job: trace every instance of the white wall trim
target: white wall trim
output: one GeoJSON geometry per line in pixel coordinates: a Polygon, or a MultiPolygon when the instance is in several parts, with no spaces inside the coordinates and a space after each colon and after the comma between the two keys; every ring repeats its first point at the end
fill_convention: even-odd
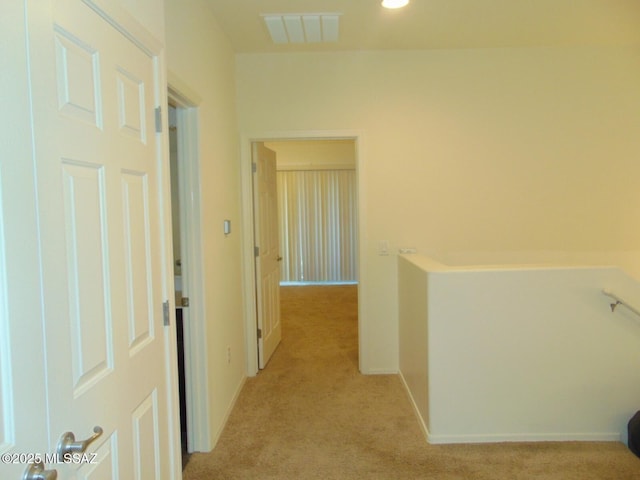
{"type": "Polygon", "coordinates": [[[428,427],[424,419],[421,414],[413,396],[404,376],[401,371],[398,374],[400,378],[418,421],[420,427],[424,435],[426,441],[429,442],[430,435],[428,429],[428,427]]]}
{"type": "Polygon", "coordinates": [[[200,98],[173,75],[170,75],[169,98],[177,107],[177,133],[179,158],[178,167],[180,203],[181,238],[183,265],[183,295],[190,298],[190,307],[183,310],[185,353],[185,380],[186,386],[188,448],[190,452],[196,451],[207,452],[213,448],[210,426],[208,365],[206,321],[206,308],[204,298],[204,267],[202,243],[201,192],[200,177],[199,126],[197,103],[200,98]]]}
{"type": "Polygon", "coordinates": [[[305,165],[277,165],[277,171],[315,171],[338,170],[347,170],[352,171],[356,169],[355,166],[340,164],[323,164],[305,165]]]}
{"type": "Polygon", "coordinates": [[[356,150],[355,154],[356,162],[358,197],[359,226],[358,297],[359,363],[360,372],[364,374],[374,373],[369,370],[370,363],[368,356],[368,327],[366,307],[367,282],[365,256],[366,194],[363,181],[365,168],[365,135],[363,130],[312,130],[310,131],[281,131],[246,133],[241,134],[241,152],[242,206],[243,230],[242,247],[245,318],[247,376],[255,376],[258,371],[256,313],[255,266],[253,251],[254,243],[253,208],[253,190],[251,164],[252,142],[259,142],[298,140],[317,140],[350,139],[355,141],[356,150]]]}
{"type": "Polygon", "coordinates": [[[429,444],[451,444],[484,443],[517,442],[565,442],[569,441],[592,442],[621,442],[621,436],[619,432],[595,432],[593,433],[569,433],[547,434],[517,434],[513,433],[495,434],[451,435],[429,435],[428,440],[429,444]]]}
{"type": "Polygon", "coordinates": [[[223,420],[220,425],[220,427],[215,433],[213,437],[212,448],[217,444],[223,431],[226,426],[230,416],[236,404],[240,394],[246,382],[247,378],[246,376],[243,376],[237,387],[230,403],[224,416],[223,420]]]}
{"type": "Polygon", "coordinates": [[[396,375],[399,373],[397,369],[381,368],[369,368],[366,373],[366,374],[373,375],[396,375]]]}
{"type": "Polygon", "coordinates": [[[196,107],[201,101],[201,97],[175,73],[171,70],[167,70],[167,78],[169,89],[169,98],[178,105],[184,108],[196,107]]]}
{"type": "Polygon", "coordinates": [[[159,40],[122,6],[110,0],[83,0],[84,3],[102,17],[121,33],[130,40],[137,46],[151,56],[158,55],[163,51],[163,43],[159,40]]]}
{"type": "Polygon", "coordinates": [[[425,438],[428,443],[433,444],[457,444],[480,443],[519,442],[558,442],[562,441],[607,442],[618,442],[623,441],[621,434],[617,432],[572,433],[536,434],[498,433],[455,435],[435,435],[430,433],[426,424],[414,400],[410,390],[402,373],[399,375],[425,438]]]}

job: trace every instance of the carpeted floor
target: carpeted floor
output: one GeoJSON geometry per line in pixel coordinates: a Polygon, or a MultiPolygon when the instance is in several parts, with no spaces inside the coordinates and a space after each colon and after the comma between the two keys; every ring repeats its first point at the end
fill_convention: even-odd
{"type": "Polygon", "coordinates": [[[357,288],[353,286],[309,287],[282,287],[283,340],[267,367],[257,377],[248,379],[218,443],[213,453],[192,455],[184,473],[184,480],[305,479],[367,480],[382,479],[494,480],[498,479],[583,480],[623,480],[640,479],[640,461],[622,443],[583,443],[577,442],[458,445],[428,445],[425,440],[400,380],[396,375],[365,376],[358,374],[357,333],[357,288]]]}

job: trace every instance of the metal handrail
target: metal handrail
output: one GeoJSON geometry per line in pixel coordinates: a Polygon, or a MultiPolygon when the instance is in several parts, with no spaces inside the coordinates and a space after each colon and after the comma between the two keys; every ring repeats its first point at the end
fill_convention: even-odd
{"type": "Polygon", "coordinates": [[[614,293],[606,289],[601,292],[605,295],[615,300],[615,302],[610,304],[611,310],[614,313],[617,306],[622,305],[640,317],[640,311],[630,305],[620,297],[614,293]]]}

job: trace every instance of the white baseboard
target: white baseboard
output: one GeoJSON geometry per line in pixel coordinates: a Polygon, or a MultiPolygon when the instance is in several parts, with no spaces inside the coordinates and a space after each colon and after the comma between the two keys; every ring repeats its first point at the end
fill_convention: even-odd
{"type": "Polygon", "coordinates": [[[279,285],[284,287],[291,286],[331,286],[354,285],[358,285],[358,281],[324,281],[312,282],[290,281],[281,281],[279,285]]]}
{"type": "Polygon", "coordinates": [[[361,374],[366,375],[397,375],[398,371],[394,369],[367,369],[366,371],[364,370],[360,371],[361,374]]]}
{"type": "Polygon", "coordinates": [[[626,442],[620,432],[569,433],[507,433],[465,434],[447,435],[431,434],[422,416],[407,384],[402,372],[398,372],[427,442],[431,444],[460,444],[483,443],[522,442],[549,442],[572,441],[595,442],[626,442]]]}
{"type": "Polygon", "coordinates": [[[503,434],[476,434],[454,435],[428,435],[428,442],[432,444],[492,443],[515,442],[553,442],[570,441],[593,442],[622,442],[621,434],[617,432],[602,432],[598,433],[551,433],[529,434],[525,433],[503,434]]]}
{"type": "Polygon", "coordinates": [[[212,439],[212,450],[216,446],[225,427],[227,423],[231,413],[239,397],[240,393],[246,382],[248,376],[243,375],[229,405],[219,428],[215,433],[212,439]]]}
{"type": "Polygon", "coordinates": [[[404,377],[401,371],[398,374],[403,384],[408,397],[410,401],[422,431],[424,435],[426,442],[433,443],[429,441],[430,436],[427,425],[420,412],[412,394],[404,377]]]}

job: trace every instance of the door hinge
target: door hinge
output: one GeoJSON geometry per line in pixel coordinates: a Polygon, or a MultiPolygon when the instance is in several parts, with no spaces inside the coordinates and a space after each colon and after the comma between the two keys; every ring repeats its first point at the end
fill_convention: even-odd
{"type": "Polygon", "coordinates": [[[170,312],[169,308],[170,308],[169,300],[166,300],[163,304],[163,318],[164,326],[169,326],[170,324],[170,312]]]}
{"type": "Polygon", "coordinates": [[[189,307],[189,297],[181,297],[181,306],[184,307],[189,307]]]}
{"type": "Polygon", "coordinates": [[[160,106],[159,106],[155,108],[155,128],[157,133],[161,133],[162,131],[162,111],[160,106]]]}
{"type": "Polygon", "coordinates": [[[258,339],[262,339],[262,331],[261,329],[257,329],[257,337],[258,339]]]}
{"type": "Polygon", "coordinates": [[[257,171],[257,163],[252,163],[252,173],[256,173],[257,171]]]}
{"type": "Polygon", "coordinates": [[[260,252],[260,250],[258,246],[255,246],[254,249],[254,256],[257,257],[259,256],[260,252]]]}

